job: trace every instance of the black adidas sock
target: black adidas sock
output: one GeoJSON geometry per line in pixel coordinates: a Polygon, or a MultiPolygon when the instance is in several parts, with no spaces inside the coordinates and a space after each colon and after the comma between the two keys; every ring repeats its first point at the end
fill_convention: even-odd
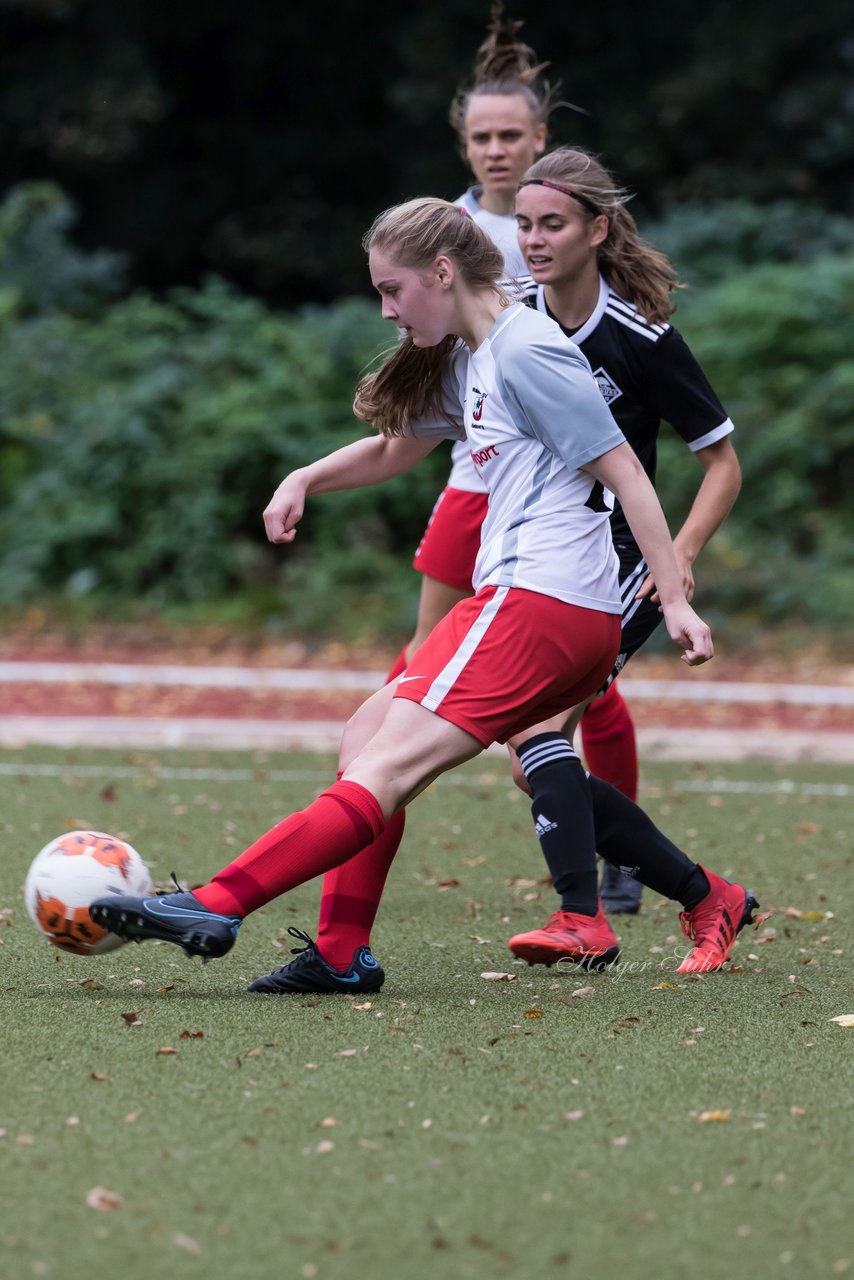
{"type": "Polygon", "coordinates": [[[709,883],[701,868],[690,859],[659,830],[645,812],[610,784],[591,775],[588,780],[593,806],[596,846],[601,856],[665,897],[679,902],[689,911],[709,892],[709,883]]]}
{"type": "Polygon", "coordinates": [[[598,910],[597,872],[591,799],[587,778],[577,755],[564,735],[552,732],[538,735],[527,742],[517,753],[533,796],[531,811],[542,850],[551,874],[554,887],[561,897],[561,909],[595,917],[598,910]]]}

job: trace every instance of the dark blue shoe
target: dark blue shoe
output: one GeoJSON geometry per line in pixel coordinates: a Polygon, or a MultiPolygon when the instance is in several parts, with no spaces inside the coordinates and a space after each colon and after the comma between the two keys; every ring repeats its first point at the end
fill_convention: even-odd
{"type": "Polygon", "coordinates": [[[600,880],[600,895],[603,908],[607,914],[637,914],[640,908],[643,887],[640,881],[624,873],[614,864],[603,862],[600,880]]]}
{"type": "Polygon", "coordinates": [[[367,946],[357,947],[349,970],[336,970],[324,960],[315,942],[301,930],[289,926],[288,933],[304,942],[304,947],[291,949],[295,958],[285,966],[252,982],[248,987],[248,991],[272,994],[332,993],[351,994],[379,991],[384,981],[384,971],[367,946]]]}
{"type": "Polygon", "coordinates": [[[169,942],[182,947],[189,956],[201,956],[204,961],[223,956],[231,949],[242,921],[240,917],[221,915],[208,910],[191,892],[180,891],[159,896],[135,897],[118,895],[95,900],[88,909],[92,920],[127,941],[140,942],[153,939],[169,942]]]}

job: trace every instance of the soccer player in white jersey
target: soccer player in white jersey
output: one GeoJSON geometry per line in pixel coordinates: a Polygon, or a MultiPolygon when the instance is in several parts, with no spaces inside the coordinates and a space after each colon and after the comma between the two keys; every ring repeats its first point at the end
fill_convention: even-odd
{"type": "MultiPolygon", "coordinates": [[[[510,299],[500,285],[502,256],[480,227],[449,202],[425,198],[390,209],[377,219],[365,239],[373,284],[381,296],[383,312],[406,336],[399,346],[357,389],[355,412],[379,431],[285,478],[265,512],[267,535],[275,543],[292,542],[308,495],[375,483],[415,466],[443,436],[466,438],[489,487],[490,507],[475,575],[475,595],[457,604],[414,655],[405,676],[369,697],[349,726],[342,776],[304,810],[285,819],[204,885],[192,891],[145,898],[116,897],[93,902],[92,919],[129,940],[161,939],[207,958],[230,950],[243,917],[300,883],[379,847],[390,864],[403,832],[395,817],[438,776],[496,741],[512,741],[533,724],[593,694],[612,667],[620,641],[620,607],[608,504],[588,500],[601,486],[617,496],[652,572],[668,632],[692,666],[713,655],[710,631],[687,601],[665,520],[649,479],[605,406],[585,359],[552,319],[510,299]]],[[[689,923],[699,920],[692,903],[722,899],[732,926],[710,964],[707,937],[697,937],[682,971],[720,966],[755,904],[751,895],[678,854],[681,902],[689,923]]],[[[339,984],[366,989],[379,966],[362,951],[339,984]]]]}

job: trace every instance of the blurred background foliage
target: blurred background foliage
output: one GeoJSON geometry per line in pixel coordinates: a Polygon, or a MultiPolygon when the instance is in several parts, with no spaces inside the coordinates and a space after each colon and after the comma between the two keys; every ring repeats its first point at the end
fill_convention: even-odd
{"type": "MultiPolygon", "coordinates": [[[[467,0],[403,8],[381,1],[348,4],[319,40],[314,16],[263,0],[165,6],[161,0],[1,0],[4,71],[0,92],[0,607],[50,600],[160,611],[204,609],[282,629],[349,636],[407,631],[418,588],[408,563],[448,465],[443,448],[415,473],[378,489],[315,500],[293,549],[275,550],[264,542],[260,513],[282,475],[363,431],[350,412],[353,384],[367,362],[394,339],[370,295],[359,236],[380,207],[416,193],[458,194],[468,179],[447,123],[447,105],[482,36],[489,4],[467,0]]],[[[579,111],[561,109],[550,138],[597,151],[634,193],[632,208],[645,234],[672,256],[685,283],[676,318],[734,419],[746,483],[738,505],[697,566],[703,612],[751,635],[757,625],[800,620],[833,628],[854,616],[850,566],[854,472],[854,234],[850,212],[854,170],[854,42],[847,5],[777,3],[638,6],[616,0],[592,13],[547,12],[526,2],[508,7],[579,111]]],[[[701,473],[665,427],[659,472],[661,497],[675,527],[701,473]]]]}

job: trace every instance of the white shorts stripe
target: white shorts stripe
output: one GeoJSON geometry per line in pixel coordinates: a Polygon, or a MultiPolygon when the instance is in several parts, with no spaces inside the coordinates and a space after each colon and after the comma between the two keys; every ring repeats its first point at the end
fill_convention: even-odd
{"type": "Polygon", "coordinates": [[[495,617],[510,588],[502,587],[497,589],[491,600],[486,603],[474,625],[470,629],[451,660],[435,678],[421,702],[422,706],[431,711],[435,711],[454,684],[460,673],[475,651],[495,617]]]}
{"type": "Polygon", "coordinates": [[[648,575],[649,569],[645,559],[641,559],[638,564],[622,581],[620,586],[623,617],[627,616],[626,611],[636,605],[634,598],[638,589],[648,575]]]}

